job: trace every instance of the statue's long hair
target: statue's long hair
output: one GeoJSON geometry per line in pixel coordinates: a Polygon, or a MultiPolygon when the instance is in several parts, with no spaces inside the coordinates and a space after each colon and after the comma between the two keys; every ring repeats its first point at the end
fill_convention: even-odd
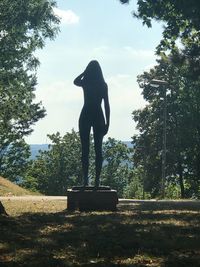
{"type": "Polygon", "coordinates": [[[86,68],[85,72],[84,73],[84,79],[87,84],[89,84],[93,85],[93,84],[101,86],[105,85],[105,81],[103,75],[102,70],[98,61],[94,60],[93,60],[91,61],[90,61],[86,68]]]}

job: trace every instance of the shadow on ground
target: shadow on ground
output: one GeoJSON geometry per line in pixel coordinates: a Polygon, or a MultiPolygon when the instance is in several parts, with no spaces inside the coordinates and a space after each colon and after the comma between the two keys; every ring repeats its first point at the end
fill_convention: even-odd
{"type": "Polygon", "coordinates": [[[0,217],[0,266],[10,267],[41,266],[63,267],[66,266],[120,266],[164,266],[168,267],[179,266],[200,266],[200,230],[199,226],[200,218],[199,206],[185,203],[163,203],[140,202],[136,203],[124,203],[120,204],[117,212],[98,212],[82,213],[78,212],[70,213],[66,211],[55,213],[27,213],[17,217],[0,217]]]}

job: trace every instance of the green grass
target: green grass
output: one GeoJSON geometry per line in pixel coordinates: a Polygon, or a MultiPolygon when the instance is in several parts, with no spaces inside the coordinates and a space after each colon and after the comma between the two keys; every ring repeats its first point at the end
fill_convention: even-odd
{"type": "Polygon", "coordinates": [[[15,184],[4,178],[0,176],[0,196],[14,196],[31,195],[39,195],[39,193],[33,192],[31,192],[15,184]]]}
{"type": "Polygon", "coordinates": [[[10,267],[41,266],[49,267],[80,266],[88,267],[97,266],[104,267],[102,266],[140,267],[149,266],[153,267],[157,266],[174,267],[180,266],[195,267],[200,266],[200,214],[198,202],[185,203],[179,202],[166,203],[162,202],[147,202],[131,204],[120,204],[117,212],[70,212],[66,211],[66,205],[65,201],[15,201],[11,199],[2,202],[10,216],[6,217],[4,216],[0,217],[0,266],[10,267]]]}

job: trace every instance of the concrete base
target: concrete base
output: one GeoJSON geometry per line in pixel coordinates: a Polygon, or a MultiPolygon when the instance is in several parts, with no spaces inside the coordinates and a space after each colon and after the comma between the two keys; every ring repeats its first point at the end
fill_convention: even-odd
{"type": "Polygon", "coordinates": [[[102,210],[116,211],[116,207],[118,203],[118,199],[117,192],[116,190],[112,190],[108,187],[102,186],[96,189],[93,187],[88,187],[74,187],[71,189],[67,191],[67,209],[70,211],[78,210],[83,211],[98,211],[102,210]]]}

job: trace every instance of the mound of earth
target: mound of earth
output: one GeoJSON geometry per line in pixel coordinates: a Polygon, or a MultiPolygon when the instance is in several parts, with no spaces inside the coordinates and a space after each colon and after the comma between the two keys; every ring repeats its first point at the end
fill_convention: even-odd
{"type": "Polygon", "coordinates": [[[4,178],[0,176],[0,196],[15,196],[32,195],[38,195],[38,193],[32,192],[25,189],[19,186],[4,178]]]}

